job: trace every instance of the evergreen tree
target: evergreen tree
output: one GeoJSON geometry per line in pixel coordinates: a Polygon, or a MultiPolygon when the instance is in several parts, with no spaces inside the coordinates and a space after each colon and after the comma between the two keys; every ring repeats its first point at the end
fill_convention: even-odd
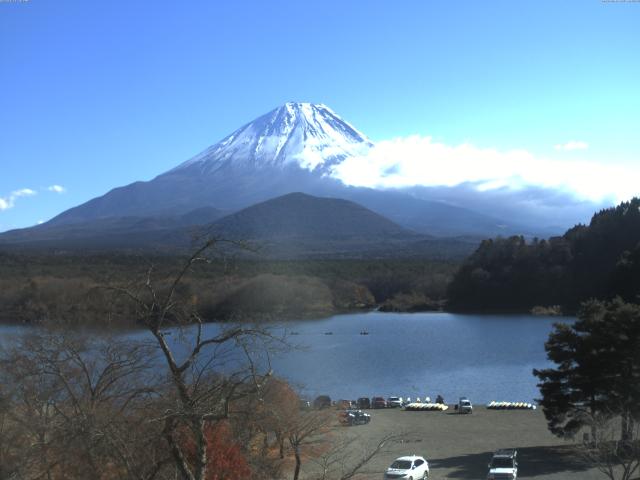
{"type": "Polygon", "coordinates": [[[627,303],[616,297],[612,302],[589,301],[583,304],[578,320],[572,325],[557,324],[545,346],[548,358],[556,364],[557,368],[534,370],[534,374],[540,379],[541,403],[551,432],[559,436],[572,436],[585,426],[594,426],[593,419],[600,415],[619,416],[621,420],[621,441],[629,439],[635,423],[640,417],[640,305],[627,303]]]}
{"type": "Polygon", "coordinates": [[[635,198],[614,208],[603,210],[594,215],[588,226],[579,225],[569,230],[561,237],[553,237],[548,240],[525,241],[523,237],[500,238],[483,241],[479,247],[462,265],[449,286],[448,295],[450,307],[455,310],[490,311],[506,310],[511,311],[529,311],[535,306],[562,305],[565,312],[575,312],[581,303],[590,298],[612,299],[617,296],[631,302],[638,301],[640,293],[640,198],[635,198]]]}

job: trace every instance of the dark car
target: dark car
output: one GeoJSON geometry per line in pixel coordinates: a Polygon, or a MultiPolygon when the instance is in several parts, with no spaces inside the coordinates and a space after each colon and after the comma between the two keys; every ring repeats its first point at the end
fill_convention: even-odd
{"type": "Polygon", "coordinates": [[[327,408],[331,407],[331,399],[329,396],[325,395],[320,395],[315,399],[313,403],[313,407],[316,409],[320,409],[327,408]]]}
{"type": "Polygon", "coordinates": [[[346,410],[340,413],[339,420],[341,424],[349,426],[366,424],[370,422],[371,416],[367,413],[363,412],[360,410],[346,410]]]}
{"type": "Polygon", "coordinates": [[[371,400],[371,407],[375,409],[383,408],[387,408],[387,403],[384,397],[373,397],[371,400]]]}
{"type": "Polygon", "coordinates": [[[365,397],[362,397],[357,399],[357,408],[360,409],[370,409],[371,407],[371,403],[369,398],[365,397]]]}

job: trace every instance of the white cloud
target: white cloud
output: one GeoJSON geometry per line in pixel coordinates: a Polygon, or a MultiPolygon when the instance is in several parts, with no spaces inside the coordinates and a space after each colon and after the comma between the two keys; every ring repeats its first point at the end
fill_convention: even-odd
{"type": "Polygon", "coordinates": [[[563,144],[557,144],[553,147],[557,150],[562,151],[585,150],[589,147],[588,143],[581,141],[570,141],[563,144]]]}
{"type": "Polygon", "coordinates": [[[476,190],[483,191],[500,189],[519,190],[530,187],[540,187],[564,191],[586,200],[599,201],[610,199],[617,201],[627,199],[637,194],[640,183],[640,166],[634,167],[575,160],[558,160],[539,157],[525,150],[500,151],[492,148],[480,148],[468,143],[453,146],[435,142],[430,137],[413,136],[378,142],[366,155],[347,159],[333,169],[332,175],[350,185],[377,188],[398,188],[416,186],[438,187],[443,186],[451,187],[467,183],[474,185],[476,190]]]}
{"type": "Polygon", "coordinates": [[[55,184],[50,186],[46,189],[49,191],[61,194],[66,192],[66,188],[60,185],[55,184]]]}
{"type": "Polygon", "coordinates": [[[37,194],[37,192],[31,189],[27,188],[23,188],[15,191],[10,195],[17,197],[28,196],[32,196],[37,194]]]}
{"type": "Polygon", "coordinates": [[[31,189],[27,188],[23,188],[12,192],[8,196],[4,197],[0,197],[0,211],[6,210],[14,207],[16,201],[19,197],[23,197],[36,195],[37,192],[31,189]]]}

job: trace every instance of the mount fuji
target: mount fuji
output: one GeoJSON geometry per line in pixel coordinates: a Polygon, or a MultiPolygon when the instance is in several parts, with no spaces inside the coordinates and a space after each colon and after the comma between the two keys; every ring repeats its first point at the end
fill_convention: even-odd
{"type": "Polygon", "coordinates": [[[72,223],[116,216],[150,216],[179,215],[200,207],[208,206],[231,212],[277,196],[298,191],[325,196],[333,196],[344,187],[340,182],[327,176],[332,166],[350,156],[363,154],[374,145],[361,133],[324,105],[304,103],[287,103],[245,125],[189,160],[147,182],[138,182],[112,190],[105,195],[62,213],[49,223],[54,224],[72,223]]]}
{"type": "Polygon", "coordinates": [[[323,104],[297,103],[288,103],[245,125],[195,157],[181,164],[169,173],[194,168],[203,174],[210,174],[219,169],[229,167],[254,169],[277,168],[282,169],[293,166],[319,174],[329,174],[332,166],[338,164],[347,157],[366,154],[373,145],[364,135],[323,104]]]}
{"type": "Polygon", "coordinates": [[[468,209],[439,202],[421,199],[400,190],[377,190],[347,186],[332,175],[333,168],[349,157],[365,155],[374,145],[367,137],[325,105],[293,102],[281,106],[245,125],[190,159],[148,181],[141,181],[113,189],[104,195],[70,209],[41,225],[0,235],[0,242],[22,242],[55,237],[62,242],[67,232],[73,232],[74,239],[81,240],[85,230],[87,238],[95,238],[97,232],[127,232],[148,231],[149,225],[166,230],[187,225],[205,224],[269,199],[296,192],[323,198],[341,198],[361,205],[389,219],[408,231],[435,236],[485,236],[535,233],[520,225],[514,224],[468,209]]]}

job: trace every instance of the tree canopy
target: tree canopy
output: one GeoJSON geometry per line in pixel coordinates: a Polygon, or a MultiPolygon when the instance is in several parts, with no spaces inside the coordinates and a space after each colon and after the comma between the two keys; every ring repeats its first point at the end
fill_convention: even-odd
{"type": "Polygon", "coordinates": [[[631,434],[634,422],[640,418],[640,305],[627,303],[617,298],[610,302],[590,301],[583,304],[578,320],[572,324],[557,323],[545,346],[548,358],[558,366],[532,372],[540,379],[541,403],[551,431],[558,436],[573,436],[584,426],[592,426],[597,415],[620,416],[622,422],[621,439],[631,434]]]}
{"type": "Polygon", "coordinates": [[[593,298],[611,299],[620,295],[625,301],[635,301],[640,291],[640,197],[612,208],[603,210],[594,215],[589,225],[577,225],[560,237],[553,237],[547,240],[534,239],[528,242],[521,236],[485,240],[473,254],[462,265],[449,286],[448,295],[451,308],[459,310],[503,310],[518,311],[529,310],[535,306],[562,305],[565,312],[573,312],[577,310],[581,302],[593,298]]]}

